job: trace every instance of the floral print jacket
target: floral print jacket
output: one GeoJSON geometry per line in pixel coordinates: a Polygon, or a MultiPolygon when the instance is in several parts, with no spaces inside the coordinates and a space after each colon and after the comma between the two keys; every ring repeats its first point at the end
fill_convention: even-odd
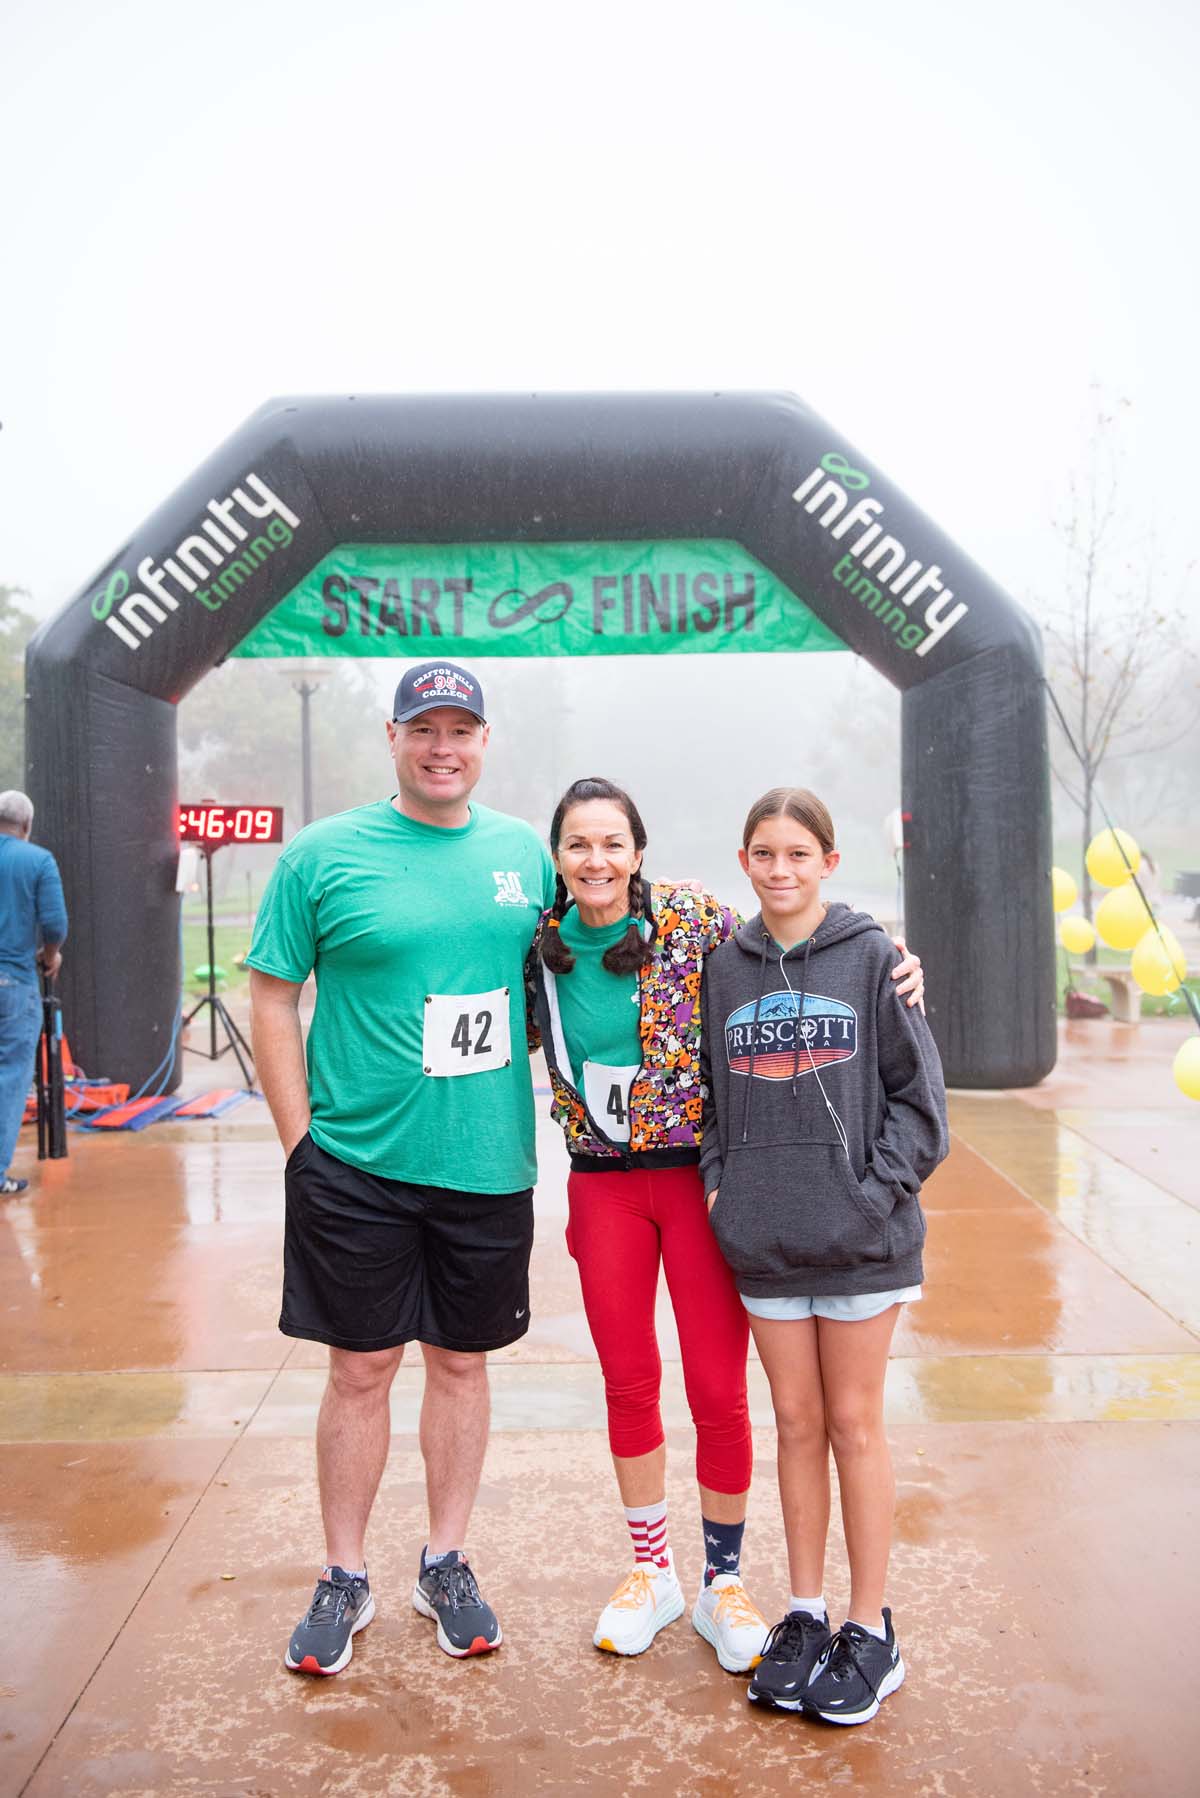
{"type": "Polygon", "coordinates": [[[653,931],[654,956],[639,972],[642,1066],[630,1089],[630,1145],[614,1144],[587,1110],[583,1098],[568,1077],[569,1064],[558,1013],[555,977],[542,963],[537,951],[548,913],[540,921],[529,964],[533,989],[529,1013],[536,1017],[548,1065],[552,1090],[551,1116],[565,1131],[570,1156],[618,1166],[684,1164],[697,1159],[701,1134],[700,1027],[699,992],[704,959],[738,928],[738,917],[707,892],[655,883],[651,888],[651,918],[646,925],[647,937],[653,931]]]}

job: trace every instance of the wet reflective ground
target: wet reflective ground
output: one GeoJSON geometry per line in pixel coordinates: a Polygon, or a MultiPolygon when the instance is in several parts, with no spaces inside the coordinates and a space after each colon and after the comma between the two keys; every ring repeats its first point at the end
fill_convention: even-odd
{"type": "MultiPolygon", "coordinates": [[[[928,1188],[927,1294],[898,1331],[888,1397],[900,1497],[890,1596],[910,1677],[872,1725],[844,1733],[755,1712],[683,1618],[637,1661],[616,1661],[590,1648],[593,1617],[624,1567],[628,1547],[606,1452],[600,1382],[563,1240],[563,1155],[546,1125],[530,1336],[493,1359],[494,1432],[470,1548],[507,1638],[498,1655],[462,1666],[441,1655],[407,1601],[423,1525],[417,1368],[402,1368],[393,1399],[395,1440],[368,1551],[380,1611],[342,1676],[317,1683],[285,1674],[281,1649],[310,1592],[321,1547],[311,1452],[324,1351],[277,1335],[282,1161],[262,1106],[248,1105],[220,1124],[170,1125],[101,1142],[72,1135],[70,1161],[32,1169],[32,1196],[0,1207],[0,1440],[0,1551],[9,1628],[0,1685],[0,1792],[42,1794],[404,1794],[472,1798],[512,1793],[760,1794],[803,1786],[919,1794],[1190,1793],[1200,1788],[1200,1721],[1187,1681],[1197,1613],[1196,1499],[1200,1436],[1200,1110],[1177,1095],[1168,1066],[1182,1030],[1169,1023],[1123,1029],[1107,1022],[1069,1027],[1054,1076],[1030,1094],[955,1094],[953,1155],[928,1188]]],[[[766,1382],[751,1365],[759,1467],[743,1568],[762,1607],[779,1614],[787,1594],[766,1382]]],[[[669,1312],[663,1311],[672,1537],[686,1588],[701,1572],[691,1439],[669,1312]]],[[[844,1559],[835,1527],[826,1594],[845,1606],[844,1559]]]]}

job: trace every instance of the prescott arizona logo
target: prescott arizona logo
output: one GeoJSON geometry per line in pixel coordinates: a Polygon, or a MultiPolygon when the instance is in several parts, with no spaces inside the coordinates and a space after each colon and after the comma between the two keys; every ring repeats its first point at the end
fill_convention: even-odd
{"type": "Polygon", "coordinates": [[[805,994],[803,1016],[798,1016],[799,996],[785,990],[764,995],[757,1005],[746,1004],[729,1015],[724,1026],[729,1071],[748,1076],[753,1052],[753,1077],[772,1080],[788,1080],[833,1063],[843,1062],[857,1055],[857,1015],[851,1005],[814,993],[805,994]]]}

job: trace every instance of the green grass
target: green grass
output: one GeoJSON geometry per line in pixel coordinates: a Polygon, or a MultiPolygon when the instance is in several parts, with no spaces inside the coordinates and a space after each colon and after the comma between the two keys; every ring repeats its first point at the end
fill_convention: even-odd
{"type": "MultiPolygon", "coordinates": [[[[250,933],[248,925],[226,925],[216,922],[214,928],[215,958],[217,965],[225,969],[226,976],[217,989],[226,993],[242,986],[248,981],[248,971],[236,964],[235,957],[242,955],[249,949],[250,933]]],[[[183,928],[183,953],[184,991],[198,994],[206,989],[206,983],[194,979],[194,970],[208,961],[207,929],[205,922],[185,922],[183,928]]]]}
{"type": "MultiPolygon", "coordinates": [[[[247,916],[247,897],[244,887],[240,892],[236,890],[220,898],[213,898],[214,921],[229,916],[242,917],[247,916]]],[[[203,921],[206,916],[205,898],[202,890],[199,894],[190,892],[185,896],[184,909],[185,917],[190,921],[203,921]]],[[[256,910],[262,892],[256,887],[253,893],[253,906],[256,910]]]]}
{"type": "MultiPolygon", "coordinates": [[[[1142,1017],[1174,1016],[1188,1016],[1188,1007],[1181,988],[1174,993],[1159,998],[1143,994],[1141,1012],[1142,1017]]],[[[1182,984],[1200,1004],[1200,980],[1190,979],[1182,984]]]]}
{"type": "MultiPolygon", "coordinates": [[[[1141,1017],[1146,1018],[1187,1015],[1188,1007],[1181,988],[1174,993],[1158,997],[1142,994],[1141,1017]]],[[[1110,990],[1107,983],[1096,974],[1086,973],[1075,975],[1075,987],[1080,991],[1110,1003],[1110,990]]],[[[1067,980],[1066,958],[1060,946],[1056,956],[1057,1006],[1060,1015],[1065,1015],[1065,995],[1067,980]]],[[[1117,951],[1100,944],[1098,948],[1097,967],[1129,967],[1129,952],[1117,951]]],[[[1184,983],[1200,1002],[1200,979],[1190,979],[1184,983]]],[[[1082,958],[1070,957],[1072,966],[1086,966],[1082,958]]]]}

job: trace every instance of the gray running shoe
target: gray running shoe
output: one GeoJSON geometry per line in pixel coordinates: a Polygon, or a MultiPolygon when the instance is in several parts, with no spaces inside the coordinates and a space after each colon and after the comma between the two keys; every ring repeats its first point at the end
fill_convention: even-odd
{"type": "Polygon", "coordinates": [[[373,1620],[375,1607],[366,1578],[353,1577],[337,1565],[330,1567],[330,1577],[318,1581],[310,1607],[292,1634],[285,1657],[285,1665],[290,1670],[325,1676],[340,1672],[352,1658],[352,1637],[373,1620]]]}
{"type": "Polygon", "coordinates": [[[437,1644],[447,1654],[457,1658],[489,1652],[502,1644],[502,1632],[495,1614],[482,1598],[473,1573],[465,1557],[455,1550],[446,1558],[427,1564],[423,1550],[419,1576],[412,1593],[413,1607],[422,1615],[437,1622],[437,1644]]]}

